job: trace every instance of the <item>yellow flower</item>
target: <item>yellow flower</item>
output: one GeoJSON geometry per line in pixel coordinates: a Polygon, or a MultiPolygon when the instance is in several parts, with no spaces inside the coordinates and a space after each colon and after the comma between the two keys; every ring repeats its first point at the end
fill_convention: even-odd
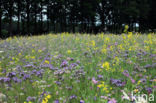
{"type": "Polygon", "coordinates": [[[67,53],[70,54],[73,52],[70,50],[68,50],[67,53]]]}
{"type": "Polygon", "coordinates": [[[134,92],[136,93],[140,90],[137,89],[135,89],[134,92]]]}
{"type": "Polygon", "coordinates": [[[150,34],[148,34],[148,39],[151,39],[152,37],[152,35],[150,34]]]}
{"type": "Polygon", "coordinates": [[[93,40],[92,39],[91,44],[94,48],[95,44],[95,41],[93,40]]]}
{"type": "Polygon", "coordinates": [[[45,60],[46,65],[47,64],[49,64],[51,63],[47,60],[45,60]]]}
{"type": "Polygon", "coordinates": [[[26,55],[25,58],[28,59],[30,57],[26,55]]]}
{"type": "Polygon", "coordinates": [[[42,101],[42,103],[48,103],[48,99],[46,98],[45,97],[42,101]]]}
{"type": "Polygon", "coordinates": [[[104,68],[108,71],[110,69],[110,65],[109,62],[106,62],[102,64],[102,68],[104,68]]]}
{"type": "Polygon", "coordinates": [[[21,56],[23,54],[20,53],[17,55],[21,56]]]}
{"type": "Polygon", "coordinates": [[[33,59],[35,59],[35,56],[30,57],[33,59]]]}
{"type": "Polygon", "coordinates": [[[15,57],[12,57],[12,60],[15,60],[15,57]]]}
{"type": "Polygon", "coordinates": [[[129,26],[127,25],[125,25],[124,32],[125,34],[128,30],[129,26]]]}
{"type": "Polygon", "coordinates": [[[12,39],[10,36],[7,40],[6,38],[6,41],[11,41],[12,39]]]}
{"type": "Polygon", "coordinates": [[[118,57],[115,57],[113,61],[115,64],[119,64],[119,62],[120,62],[118,57]]]}
{"type": "Polygon", "coordinates": [[[106,37],[105,40],[107,42],[111,41],[110,40],[110,38],[106,37]]]}
{"type": "Polygon", "coordinates": [[[137,83],[139,85],[141,83],[140,79],[137,83]]]}
{"type": "Polygon", "coordinates": [[[106,54],[107,52],[108,51],[104,48],[101,50],[103,51],[101,52],[106,54]]]}
{"type": "Polygon", "coordinates": [[[32,53],[36,52],[34,51],[36,50],[32,50],[32,53]]]}
{"type": "Polygon", "coordinates": [[[130,52],[132,49],[132,47],[130,47],[129,50],[130,52]]]}
{"type": "Polygon", "coordinates": [[[109,90],[106,90],[106,93],[109,93],[109,90]]]}
{"type": "Polygon", "coordinates": [[[107,88],[105,87],[104,86],[103,91],[107,91],[107,88]]]}
{"type": "Polygon", "coordinates": [[[106,63],[103,63],[102,67],[109,67],[109,62],[104,62],[106,63]]]}
{"type": "Polygon", "coordinates": [[[128,39],[131,39],[132,37],[132,32],[128,32],[128,39]]]}
{"type": "Polygon", "coordinates": [[[130,27],[127,25],[125,25],[125,29],[128,29],[130,27]]]}
{"type": "Polygon", "coordinates": [[[150,50],[149,46],[145,46],[145,48],[148,52],[150,50]]]}
{"type": "Polygon", "coordinates": [[[50,99],[51,97],[51,95],[47,95],[47,98],[50,99]]]}
{"type": "Polygon", "coordinates": [[[96,87],[100,88],[103,87],[103,84],[100,84],[96,87]]]}
{"type": "Polygon", "coordinates": [[[122,51],[123,49],[123,47],[120,43],[119,47],[122,51]]]}
{"type": "Polygon", "coordinates": [[[23,102],[26,103],[33,103],[30,101],[28,102],[23,102]]]}
{"type": "Polygon", "coordinates": [[[108,87],[109,86],[104,83],[104,82],[100,82],[102,83],[96,86],[99,88],[102,88],[102,91],[106,92],[104,93],[109,93],[109,90],[112,90],[112,88],[109,89],[108,87]]]}
{"type": "Polygon", "coordinates": [[[19,60],[19,58],[16,58],[17,63],[19,60]]]}
{"type": "Polygon", "coordinates": [[[80,40],[77,36],[76,39],[76,41],[79,41],[80,40]]]}
{"type": "Polygon", "coordinates": [[[41,51],[43,50],[38,50],[39,53],[43,52],[41,51]]]}

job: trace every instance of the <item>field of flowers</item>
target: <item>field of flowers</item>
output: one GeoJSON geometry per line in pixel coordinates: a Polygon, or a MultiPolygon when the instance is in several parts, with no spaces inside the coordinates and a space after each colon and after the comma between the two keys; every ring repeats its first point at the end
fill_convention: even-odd
{"type": "Polygon", "coordinates": [[[144,35],[138,34],[134,34],[130,33],[121,35],[105,34],[92,35],[86,34],[71,34],[65,33],[54,35],[52,34],[39,36],[27,37],[15,37],[0,41],[0,103],[138,103],[147,103],[145,102],[138,102],[141,101],[145,101],[147,98],[136,100],[137,97],[142,94],[147,94],[148,100],[154,101],[149,103],[156,103],[154,96],[156,96],[156,35],[152,34],[144,35]],[[132,98],[132,91],[136,98],[132,98]],[[127,94],[127,97],[124,95],[127,94]]]}

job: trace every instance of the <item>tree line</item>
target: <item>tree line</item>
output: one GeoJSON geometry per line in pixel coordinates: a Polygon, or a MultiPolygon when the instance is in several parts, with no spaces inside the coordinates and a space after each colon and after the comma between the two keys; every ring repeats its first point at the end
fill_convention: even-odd
{"type": "Polygon", "coordinates": [[[124,25],[129,25],[129,31],[145,32],[150,30],[153,31],[156,29],[156,10],[155,8],[156,4],[156,0],[0,0],[0,37],[8,35],[9,36],[19,35],[38,34],[52,32],[56,33],[61,32],[71,32],[90,33],[107,32],[118,33],[122,33],[124,25]]]}

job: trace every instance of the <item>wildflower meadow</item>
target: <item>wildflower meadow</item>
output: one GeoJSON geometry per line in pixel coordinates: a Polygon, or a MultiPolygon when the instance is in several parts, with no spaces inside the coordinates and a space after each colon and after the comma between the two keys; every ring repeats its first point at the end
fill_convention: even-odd
{"type": "Polygon", "coordinates": [[[64,33],[58,34],[51,34],[39,36],[27,37],[11,37],[4,40],[0,40],[0,103],[156,103],[156,34],[143,34],[128,32],[130,33],[118,35],[110,34],[106,34],[100,33],[96,35],[75,33],[75,34],[64,33]]]}

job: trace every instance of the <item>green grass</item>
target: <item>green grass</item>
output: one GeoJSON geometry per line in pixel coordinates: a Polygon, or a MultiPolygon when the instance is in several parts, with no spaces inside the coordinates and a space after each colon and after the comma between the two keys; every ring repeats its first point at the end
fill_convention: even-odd
{"type": "Polygon", "coordinates": [[[57,100],[61,103],[83,103],[82,100],[86,103],[106,103],[111,100],[115,99],[117,103],[129,103],[133,100],[122,100],[123,93],[120,91],[124,90],[127,94],[137,90],[136,95],[147,94],[149,98],[152,95],[156,95],[155,89],[156,83],[156,35],[152,34],[145,35],[135,34],[130,33],[126,35],[122,34],[122,35],[105,34],[91,35],[73,34],[63,33],[57,35],[49,34],[49,35],[29,37],[9,38],[5,40],[0,41],[0,77],[10,78],[10,82],[3,82],[3,80],[0,81],[0,94],[6,95],[2,102],[0,95],[0,103],[6,101],[9,103],[25,103],[23,102],[30,103],[52,103],[57,100]],[[13,78],[17,77],[23,82],[15,83],[13,78]],[[10,77],[6,74],[16,72],[16,76],[10,77]],[[126,77],[123,73],[125,70],[129,72],[129,77],[126,77]],[[111,79],[116,79],[120,81],[114,84],[111,81],[111,79]],[[24,67],[28,64],[32,64],[36,67],[24,67]],[[29,96],[34,97],[34,100],[27,101],[29,96]],[[23,79],[25,75],[31,75],[25,80],[23,79]],[[38,74],[42,77],[36,76],[38,71],[42,74],[38,74]],[[48,66],[46,67],[41,67],[42,64],[48,66]],[[147,91],[148,87],[152,90],[147,91]],[[76,65],[75,67],[71,67],[71,65],[76,65]],[[46,96],[48,95],[52,96],[49,98],[46,96]],[[135,83],[132,82],[131,79],[135,81],[135,83]],[[141,81],[145,78],[145,82],[141,81]],[[121,86],[116,85],[121,83],[121,86]],[[99,75],[103,77],[99,78],[99,75]],[[50,64],[52,67],[51,69],[50,64]]]}

